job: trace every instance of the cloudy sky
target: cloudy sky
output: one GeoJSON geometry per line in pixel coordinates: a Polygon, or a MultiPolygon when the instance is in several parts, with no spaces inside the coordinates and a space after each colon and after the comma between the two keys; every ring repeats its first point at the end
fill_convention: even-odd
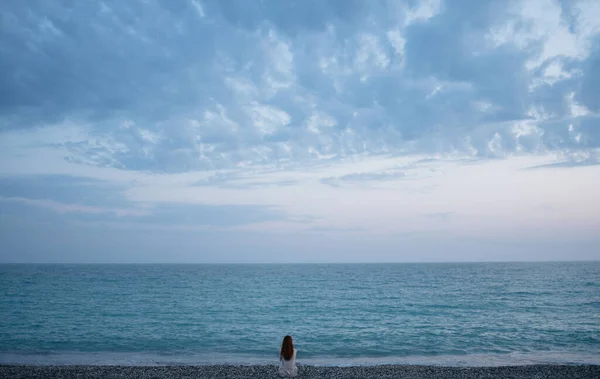
{"type": "Polygon", "coordinates": [[[31,0],[2,2],[0,15],[0,262],[279,262],[464,261],[600,259],[600,2],[595,0],[453,1],[253,0],[116,0],[86,1],[31,0]]]}

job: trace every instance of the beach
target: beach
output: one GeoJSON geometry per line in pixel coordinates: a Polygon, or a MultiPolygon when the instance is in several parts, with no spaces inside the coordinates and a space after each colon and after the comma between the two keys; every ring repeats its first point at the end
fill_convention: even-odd
{"type": "MultiPolygon", "coordinates": [[[[485,378],[514,379],[529,378],[544,379],[548,378],[565,379],[600,379],[600,365],[545,365],[482,367],[454,367],[399,365],[378,365],[374,366],[326,367],[320,366],[299,366],[299,378],[313,379],[322,378],[362,378],[445,379],[476,379],[485,378]]],[[[229,379],[244,378],[280,378],[274,365],[243,366],[239,365],[165,366],[89,366],[63,365],[59,366],[11,365],[0,365],[0,378],[149,378],[163,378],[167,379],[200,378],[229,379]]]]}

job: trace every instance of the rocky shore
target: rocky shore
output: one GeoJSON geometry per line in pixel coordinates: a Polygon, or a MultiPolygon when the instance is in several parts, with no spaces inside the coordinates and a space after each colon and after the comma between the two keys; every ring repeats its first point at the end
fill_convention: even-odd
{"type": "MultiPolygon", "coordinates": [[[[299,366],[299,378],[341,378],[358,378],[449,379],[461,379],[498,378],[507,379],[528,378],[545,379],[549,378],[564,379],[600,379],[600,365],[547,365],[484,367],[455,367],[392,365],[381,365],[379,366],[328,367],[316,366],[299,366]]],[[[279,378],[276,366],[243,366],[223,365],[201,366],[48,366],[0,365],[0,378],[138,378],[163,378],[167,379],[202,378],[279,378]]]]}

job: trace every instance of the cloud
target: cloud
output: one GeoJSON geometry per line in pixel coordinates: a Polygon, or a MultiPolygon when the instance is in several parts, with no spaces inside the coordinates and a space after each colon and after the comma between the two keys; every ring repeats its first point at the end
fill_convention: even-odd
{"type": "Polygon", "coordinates": [[[30,207],[38,207],[50,210],[60,214],[77,214],[100,215],[113,215],[118,218],[122,218],[128,216],[145,216],[148,212],[141,210],[88,206],[79,204],[60,203],[52,200],[42,199],[32,199],[20,197],[0,197],[0,201],[4,202],[22,204],[30,207]]]}
{"type": "MultiPolygon", "coordinates": [[[[75,177],[60,175],[33,176],[0,178],[0,201],[6,214],[18,215],[23,209],[28,214],[35,214],[45,210],[64,216],[67,220],[117,222],[159,226],[204,225],[225,227],[278,220],[290,220],[295,222],[299,219],[288,215],[277,207],[239,204],[234,205],[192,204],[169,202],[154,203],[133,201],[126,191],[134,183],[117,185],[110,182],[81,177],[75,177]]],[[[234,182],[231,188],[248,188],[269,185],[265,183],[250,183],[236,187],[234,182]]],[[[209,177],[204,183],[214,185],[220,176],[209,177]]],[[[282,186],[293,185],[282,181],[271,185],[282,186]]],[[[51,214],[44,212],[44,218],[51,218],[51,214]]]]}
{"type": "Polygon", "coordinates": [[[30,201],[49,201],[49,204],[70,203],[88,206],[122,206],[128,204],[121,192],[126,188],[110,182],[95,179],[62,175],[35,175],[18,177],[13,176],[5,177],[0,177],[0,196],[6,199],[15,198],[26,199],[30,201]]]}
{"type": "Polygon", "coordinates": [[[402,171],[398,172],[392,172],[381,172],[359,173],[355,173],[349,174],[339,177],[329,177],[321,179],[321,183],[329,185],[335,187],[340,187],[344,183],[362,183],[374,181],[385,181],[403,179],[407,178],[407,173],[402,171]]]}
{"type": "Polygon", "coordinates": [[[326,233],[335,232],[355,232],[363,230],[359,228],[338,228],[332,227],[320,226],[318,227],[313,227],[305,229],[306,232],[317,232],[315,233],[322,232],[326,233]]]}
{"type": "Polygon", "coordinates": [[[298,185],[298,180],[283,179],[259,180],[260,178],[249,178],[239,175],[239,173],[226,173],[216,172],[215,174],[192,184],[195,186],[215,186],[223,188],[240,188],[238,189],[251,188],[284,187],[298,185]]]}
{"type": "Polygon", "coordinates": [[[526,169],[570,168],[590,166],[600,165],[600,148],[599,150],[584,152],[576,152],[565,154],[561,156],[554,162],[533,166],[526,169]]]}
{"type": "Polygon", "coordinates": [[[203,9],[201,3],[195,0],[191,0],[191,3],[196,10],[200,18],[204,18],[205,16],[204,10],[203,9]]]}
{"type": "Polygon", "coordinates": [[[268,207],[252,205],[223,205],[219,206],[213,205],[166,204],[161,204],[152,208],[148,215],[130,220],[147,224],[162,225],[184,225],[235,226],[270,221],[286,220],[287,217],[285,213],[272,207],[268,207]]]}
{"type": "MultiPolygon", "coordinates": [[[[584,175],[596,167],[600,145],[600,10],[596,1],[515,0],[510,2],[413,0],[401,1],[266,1],[262,2],[197,0],[171,2],[138,0],[70,3],[50,0],[46,2],[10,2],[3,7],[0,47],[0,187],[3,207],[24,208],[32,221],[38,211],[49,219],[182,227],[193,225],[261,231],[298,232],[307,228],[353,230],[380,235],[403,227],[421,233],[433,227],[467,229],[491,219],[488,230],[510,229],[508,208],[511,186],[526,182],[535,188],[516,195],[523,210],[530,201],[559,202],[568,195],[548,190],[542,183],[554,181],[546,171],[523,168],[566,168],[556,176],[579,183],[596,183],[584,175]],[[445,214],[449,209],[458,211],[443,225],[427,215],[445,214]]],[[[589,196],[576,188],[577,205],[557,205],[557,214],[569,215],[579,223],[570,230],[585,230],[596,223],[581,202],[589,196]]],[[[524,215],[519,221],[524,231],[533,224],[554,228],[556,220],[524,215]]]]}
{"type": "Polygon", "coordinates": [[[600,163],[600,162],[594,161],[566,161],[568,162],[563,162],[551,163],[543,165],[531,167],[530,169],[551,168],[570,168],[586,166],[590,166],[599,165],[600,163]]]}
{"type": "Polygon", "coordinates": [[[159,228],[171,228],[208,226],[213,227],[229,227],[273,221],[283,221],[298,222],[303,220],[290,218],[283,212],[271,207],[267,207],[251,205],[237,205],[169,204],[165,203],[150,206],[117,208],[93,206],[69,203],[60,203],[52,200],[40,199],[31,199],[19,197],[0,197],[0,207],[5,217],[9,215],[18,219],[23,217],[32,218],[38,221],[46,220],[60,223],[76,221],[87,223],[93,222],[114,223],[126,225],[135,225],[159,228]]]}
{"type": "MultiPolygon", "coordinates": [[[[263,163],[280,160],[309,160],[319,156],[339,157],[359,153],[459,151],[484,156],[557,149],[554,121],[586,116],[580,112],[570,115],[566,98],[593,113],[597,111],[593,89],[598,32],[593,3],[581,2],[564,9],[552,2],[515,2],[507,8],[494,1],[482,1],[465,13],[462,5],[430,1],[369,5],[351,2],[343,7],[332,4],[312,4],[322,13],[300,16],[306,5],[289,10],[290,5],[224,4],[194,1],[178,5],[132,1],[127,6],[110,1],[97,5],[57,6],[33,9],[26,3],[12,4],[6,11],[7,38],[3,44],[2,67],[7,74],[0,86],[1,103],[0,122],[5,130],[68,122],[87,126],[87,137],[70,146],[72,160],[137,170],[176,171],[233,167],[243,162],[263,163]],[[511,131],[521,121],[531,119],[532,108],[547,116],[531,123],[542,131],[535,143],[517,143],[511,131]],[[82,28],[96,11],[99,15],[91,28],[82,28]],[[68,11],[79,16],[68,20],[60,17],[68,11]],[[396,13],[397,22],[385,17],[396,13]]],[[[578,141],[569,141],[569,148],[579,147],[578,141]]]]}
{"type": "Polygon", "coordinates": [[[287,113],[277,108],[263,105],[255,105],[249,109],[254,124],[260,134],[265,135],[274,134],[279,129],[290,123],[291,119],[287,113]]]}
{"type": "Polygon", "coordinates": [[[600,101],[597,95],[597,89],[600,84],[600,40],[596,37],[593,51],[590,55],[589,59],[582,65],[582,77],[586,79],[581,81],[581,90],[576,93],[575,97],[585,106],[597,114],[600,112],[600,101]]]}

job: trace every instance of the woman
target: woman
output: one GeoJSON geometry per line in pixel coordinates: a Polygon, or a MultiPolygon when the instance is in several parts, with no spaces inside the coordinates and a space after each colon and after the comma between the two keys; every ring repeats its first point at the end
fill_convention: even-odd
{"type": "Polygon", "coordinates": [[[280,363],[279,372],[282,376],[295,377],[297,374],[297,368],[295,363],[296,357],[296,350],[293,345],[292,336],[286,335],[283,340],[280,352],[280,363]]]}

